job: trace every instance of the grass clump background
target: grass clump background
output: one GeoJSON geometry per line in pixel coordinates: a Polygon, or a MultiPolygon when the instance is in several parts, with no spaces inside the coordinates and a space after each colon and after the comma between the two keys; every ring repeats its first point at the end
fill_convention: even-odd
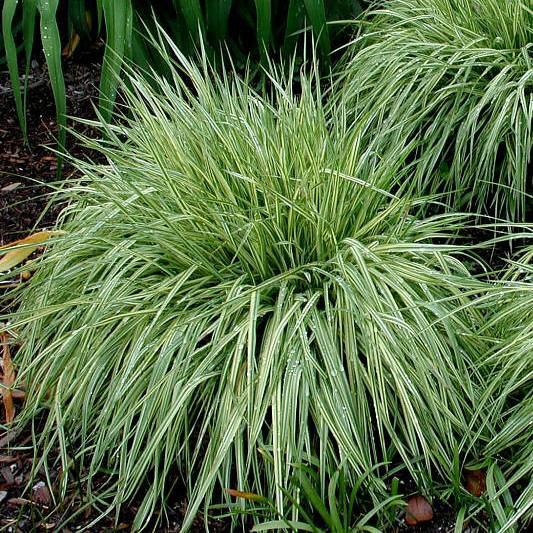
{"type": "MultiPolygon", "coordinates": [[[[201,505],[230,500],[223,490],[229,487],[256,493],[275,502],[274,518],[284,515],[297,491],[292,482],[295,465],[315,463],[322,472],[341,468],[348,484],[363,479],[367,499],[375,505],[389,497],[388,470],[398,465],[427,490],[438,480],[452,487],[463,464],[481,459],[477,440],[491,440],[493,425],[474,426],[477,419],[488,420],[493,400],[483,402],[485,372],[480,364],[490,343],[476,332],[483,317],[473,298],[487,289],[463,266],[464,249],[447,243],[466,223],[461,214],[417,218],[424,200],[389,194],[400,164],[396,158],[378,161],[372,150],[360,150],[348,134],[343,114],[327,112],[315,76],[303,77],[301,94],[292,93],[292,76],[272,75],[270,97],[257,95],[246,82],[194,66],[175,49],[178,59],[172,81],[160,80],[156,90],[134,74],[124,92],[128,111],[117,126],[101,124],[102,141],[85,141],[108,159],[104,165],[77,161],[84,177],[59,195],[67,205],[57,226],[66,233],[52,242],[29,285],[19,295],[20,309],[10,317],[10,327],[22,342],[16,361],[28,391],[21,425],[44,412],[47,422],[36,443],[43,463],[54,460],[50,450],[60,449],[63,495],[76,470],[89,500],[105,515],[136,496],[142,499],[134,527],[143,527],[172,497],[178,471],[189,491],[190,504],[183,528],[187,530],[201,505]]],[[[322,476],[316,488],[323,495],[328,489],[322,476]]]]}
{"type": "Polygon", "coordinates": [[[477,213],[521,221],[532,221],[533,192],[530,163],[533,138],[532,126],[533,110],[533,6],[529,0],[384,0],[369,16],[365,30],[353,45],[342,71],[338,94],[352,114],[355,131],[366,129],[376,152],[380,154],[388,150],[407,151],[410,164],[399,179],[402,186],[411,186],[414,190],[445,194],[445,199],[452,209],[468,209],[477,213]]]}

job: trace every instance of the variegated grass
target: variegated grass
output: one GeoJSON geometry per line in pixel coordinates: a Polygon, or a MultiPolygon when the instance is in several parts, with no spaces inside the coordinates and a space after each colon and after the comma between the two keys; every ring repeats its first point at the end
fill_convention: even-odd
{"type": "MultiPolygon", "coordinates": [[[[455,464],[481,460],[483,449],[476,444],[492,439],[492,426],[472,427],[475,419],[488,420],[491,403],[483,403],[484,374],[479,367],[491,343],[477,332],[483,317],[474,297],[487,289],[463,264],[467,249],[447,242],[466,224],[464,215],[417,216],[427,199],[395,196],[389,192],[403,163],[396,158],[378,160],[373,151],[353,143],[342,113],[326,111],[316,74],[302,77],[301,93],[293,94],[292,78],[272,73],[270,97],[255,93],[246,80],[194,65],[174,47],[177,60],[172,79],[160,79],[155,89],[133,73],[123,90],[127,108],[117,125],[99,124],[102,139],[84,141],[107,158],[106,164],[77,161],[83,177],[58,197],[68,203],[57,226],[66,233],[51,244],[29,284],[14,293],[20,308],[9,317],[9,329],[22,343],[15,361],[28,392],[20,425],[42,414],[47,423],[35,440],[41,464],[62,464],[60,494],[64,495],[76,471],[87,498],[104,516],[136,497],[142,500],[134,527],[141,528],[172,499],[177,468],[187,485],[190,502],[183,529],[189,528],[198,510],[220,501],[233,505],[221,489],[232,488],[255,493],[274,501],[279,516],[284,516],[295,465],[318,459],[319,472],[333,472],[342,464],[342,477],[350,485],[365,477],[364,492],[378,505],[389,497],[384,478],[392,465],[403,464],[422,489],[437,479],[449,480],[455,464]]],[[[325,499],[328,487],[322,476],[315,490],[325,499]]]]}
{"type": "Polygon", "coordinates": [[[397,182],[403,187],[408,186],[417,191],[444,193],[451,210],[468,209],[477,213],[524,221],[531,217],[533,185],[530,165],[533,140],[533,64],[532,60],[533,12],[530,3],[523,0],[434,0],[384,0],[370,15],[364,32],[356,39],[340,72],[338,98],[343,100],[353,122],[353,134],[357,140],[363,131],[378,155],[388,151],[407,153],[407,164],[397,182]]]}

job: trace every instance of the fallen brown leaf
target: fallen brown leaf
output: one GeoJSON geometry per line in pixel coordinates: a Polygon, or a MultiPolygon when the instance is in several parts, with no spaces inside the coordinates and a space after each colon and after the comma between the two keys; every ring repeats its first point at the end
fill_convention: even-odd
{"type": "Polygon", "coordinates": [[[3,365],[3,371],[2,386],[0,390],[5,411],[5,417],[8,424],[14,420],[15,414],[15,410],[11,388],[15,380],[15,374],[13,365],[11,359],[7,335],[4,333],[0,335],[0,344],[2,348],[3,355],[2,359],[3,365]]]}
{"type": "Polygon", "coordinates": [[[79,34],[73,31],[71,34],[69,41],[62,51],[62,56],[68,58],[70,58],[73,54],[78,46],[80,42],[80,38],[79,34]]]}
{"type": "Polygon", "coordinates": [[[253,493],[249,492],[245,492],[233,489],[225,489],[225,490],[230,496],[238,498],[243,498],[247,500],[254,501],[260,501],[264,499],[264,497],[260,495],[253,493]]]}
{"type": "Polygon", "coordinates": [[[0,259],[0,272],[4,272],[18,265],[33,253],[40,245],[48,240],[52,237],[64,233],[60,231],[41,231],[19,240],[13,242],[7,245],[0,247],[0,250],[8,250],[0,259]]]}
{"type": "Polygon", "coordinates": [[[466,483],[466,490],[474,496],[479,497],[485,492],[486,488],[486,475],[484,470],[468,470],[465,475],[466,483]]]}
{"type": "Polygon", "coordinates": [[[408,500],[405,519],[406,524],[412,526],[417,525],[418,523],[430,521],[433,519],[433,511],[431,506],[427,500],[422,496],[416,495],[410,497],[408,500]]]}

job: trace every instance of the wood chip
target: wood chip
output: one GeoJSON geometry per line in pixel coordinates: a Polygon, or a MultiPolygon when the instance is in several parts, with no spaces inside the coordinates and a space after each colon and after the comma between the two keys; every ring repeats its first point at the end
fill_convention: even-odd
{"type": "Polygon", "coordinates": [[[32,500],[36,503],[44,506],[48,506],[51,502],[51,496],[50,492],[48,488],[44,482],[40,481],[32,488],[32,500]]]}
{"type": "Polygon", "coordinates": [[[0,455],[0,463],[7,463],[7,464],[16,462],[19,458],[18,456],[8,455],[0,455]]]}
{"type": "Polygon", "coordinates": [[[8,485],[14,485],[15,483],[15,478],[14,474],[12,470],[8,465],[0,469],[0,474],[1,474],[8,485]]]}
{"type": "Polygon", "coordinates": [[[18,188],[21,184],[20,182],[15,182],[6,186],[1,189],[2,192],[10,192],[18,188]]]}

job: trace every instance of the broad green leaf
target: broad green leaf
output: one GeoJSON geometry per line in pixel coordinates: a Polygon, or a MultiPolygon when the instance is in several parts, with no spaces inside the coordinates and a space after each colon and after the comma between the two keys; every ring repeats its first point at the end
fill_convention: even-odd
{"type": "Polygon", "coordinates": [[[89,41],[91,38],[91,30],[87,22],[87,9],[85,0],[69,0],[68,5],[68,16],[75,32],[79,34],[82,40],[89,41]]]}
{"type": "Polygon", "coordinates": [[[219,43],[225,39],[228,31],[228,24],[233,1],[234,0],[206,0],[206,20],[207,32],[214,43],[219,43]]]}
{"type": "Polygon", "coordinates": [[[271,46],[272,30],[272,11],[271,0],[254,0],[256,9],[256,24],[257,40],[262,61],[266,66],[267,56],[271,46]]]}
{"type": "Polygon", "coordinates": [[[17,56],[17,47],[15,43],[12,26],[16,10],[18,4],[18,0],[5,0],[2,9],[2,30],[6,59],[13,91],[18,119],[23,131],[25,142],[27,142],[27,131],[26,120],[23,103],[19,77],[19,68],[17,56]]]}
{"type": "Polygon", "coordinates": [[[97,24],[97,35],[100,35],[102,27],[103,17],[103,1],[105,0],[96,0],[96,4],[97,24]]]}
{"type": "Polygon", "coordinates": [[[110,120],[117,92],[123,60],[126,53],[131,48],[133,16],[131,0],[122,0],[118,2],[111,0],[103,0],[102,4],[105,21],[107,38],[101,75],[99,104],[102,115],[106,120],[110,120]]]}
{"type": "Polygon", "coordinates": [[[305,7],[302,0],[290,0],[287,13],[285,34],[283,47],[285,55],[289,56],[294,53],[296,44],[299,38],[298,32],[301,31],[305,23],[305,7]]]}
{"type": "Polygon", "coordinates": [[[37,14],[37,0],[24,0],[23,5],[23,17],[22,21],[23,33],[23,40],[25,55],[25,69],[24,92],[24,115],[26,116],[27,109],[28,85],[29,74],[31,63],[31,56],[33,48],[35,31],[35,25],[37,14]]]}
{"type": "Polygon", "coordinates": [[[185,20],[187,28],[192,37],[195,42],[198,42],[199,36],[205,43],[205,25],[201,6],[199,0],[174,0],[175,8],[180,8],[185,20]]]}
{"type": "MultiPolygon", "coordinates": [[[[59,131],[58,136],[58,142],[60,150],[65,149],[66,131],[66,102],[65,87],[62,66],[61,52],[62,50],[59,31],[56,19],[56,14],[60,0],[40,0],[38,5],[40,16],[40,23],[41,39],[53,92],[56,108],[56,114],[59,131]]],[[[61,169],[59,164],[58,171],[61,169]]]]}
{"type": "Polygon", "coordinates": [[[303,0],[304,2],[308,19],[312,27],[315,38],[324,61],[329,62],[329,56],[331,51],[331,47],[324,4],[324,0],[303,0]]]}

